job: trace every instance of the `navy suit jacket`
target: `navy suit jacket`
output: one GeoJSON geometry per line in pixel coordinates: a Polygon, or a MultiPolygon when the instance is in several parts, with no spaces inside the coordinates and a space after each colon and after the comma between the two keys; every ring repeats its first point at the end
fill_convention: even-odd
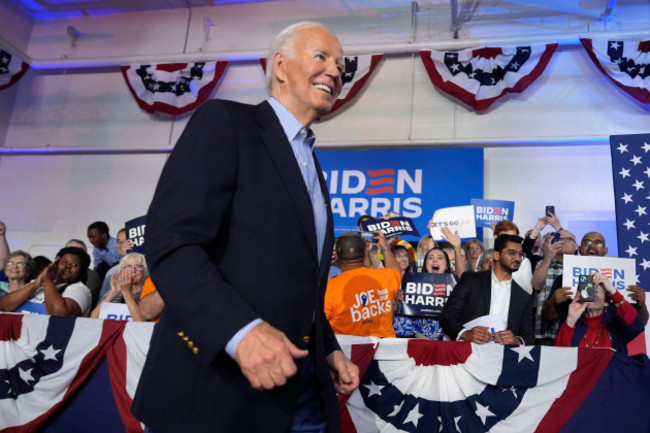
{"type": "Polygon", "coordinates": [[[333,225],[326,185],[317,162],[317,169],[328,211],[328,225],[320,263],[311,201],[295,157],[279,120],[267,102],[255,106],[226,101],[213,100],[202,105],[191,118],[163,170],[147,216],[146,254],[153,281],[165,302],[164,311],[152,337],[151,344],[132,408],[134,415],[158,432],[285,432],[297,397],[302,362],[297,360],[299,371],[286,385],[270,391],[254,391],[224,348],[230,337],[258,316],[280,330],[299,348],[308,349],[314,364],[316,385],[321,398],[330,431],[338,431],[340,422],[336,399],[325,357],[339,347],[323,311],[323,301],[333,243],[333,225]]]}
{"type": "MultiPolygon", "coordinates": [[[[463,324],[479,317],[489,314],[491,299],[491,270],[479,272],[464,272],[458,284],[454,288],[441,313],[440,323],[444,331],[452,340],[456,339],[458,334],[463,328],[463,324]]],[[[525,291],[513,280],[511,284],[511,292],[507,328],[516,336],[522,338],[527,345],[535,344],[534,337],[531,303],[531,296],[525,291]]]]}

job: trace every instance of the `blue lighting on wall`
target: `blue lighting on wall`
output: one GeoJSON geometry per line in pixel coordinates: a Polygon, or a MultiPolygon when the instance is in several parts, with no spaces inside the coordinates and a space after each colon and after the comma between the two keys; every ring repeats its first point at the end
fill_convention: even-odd
{"type": "MultiPolygon", "coordinates": [[[[136,6],[129,8],[116,9],[104,8],[101,0],[13,0],[22,10],[33,18],[39,19],[63,18],[67,17],[103,15],[152,10],[174,9],[167,4],[159,6],[154,5],[150,6],[136,6]],[[89,3],[95,3],[91,7],[87,7],[89,3]]],[[[222,5],[266,2],[274,0],[213,0],[212,5],[222,5]]]]}

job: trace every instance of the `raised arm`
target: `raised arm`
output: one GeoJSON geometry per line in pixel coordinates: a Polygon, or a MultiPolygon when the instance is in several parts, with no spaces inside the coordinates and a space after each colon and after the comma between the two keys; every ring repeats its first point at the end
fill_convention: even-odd
{"type": "Polygon", "coordinates": [[[6,238],[6,227],[4,223],[0,220],[0,272],[4,270],[4,264],[6,259],[9,254],[9,247],[6,238]]]}

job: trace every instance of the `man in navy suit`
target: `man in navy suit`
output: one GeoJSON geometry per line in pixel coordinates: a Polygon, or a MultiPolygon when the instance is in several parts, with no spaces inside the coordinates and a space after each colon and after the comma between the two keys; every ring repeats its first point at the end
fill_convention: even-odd
{"type": "Polygon", "coordinates": [[[350,393],[359,385],[358,368],[343,355],[322,309],[333,243],[333,224],[327,188],[313,151],[314,137],[309,125],[330,110],[340,90],[344,62],[339,42],[326,28],[314,23],[299,23],[284,30],[276,39],[268,57],[267,82],[271,98],[256,106],[217,100],[206,102],[192,117],[165,166],[147,216],[147,256],[153,280],[166,305],[153,337],[132,408],[133,413],[155,432],[239,432],[340,431],[340,422],[335,392],[350,393]]]}
{"type": "Polygon", "coordinates": [[[496,238],[494,246],[495,267],[491,270],[480,272],[465,272],[452,292],[441,314],[440,323],[445,333],[452,339],[482,344],[492,341],[501,344],[534,344],[534,339],[531,304],[531,296],[512,279],[512,275],[520,266],[523,256],[521,244],[522,240],[519,236],[502,234],[496,238]],[[492,332],[487,326],[475,326],[469,329],[463,327],[467,322],[489,314],[498,315],[503,325],[503,330],[492,332]]]}

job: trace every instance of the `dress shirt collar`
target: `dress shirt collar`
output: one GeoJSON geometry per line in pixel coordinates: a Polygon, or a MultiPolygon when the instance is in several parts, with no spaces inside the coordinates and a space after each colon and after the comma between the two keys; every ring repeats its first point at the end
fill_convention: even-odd
{"type": "Polygon", "coordinates": [[[311,130],[307,130],[295,116],[290,111],[274,98],[270,97],[268,101],[277,116],[286,135],[290,143],[293,142],[296,137],[300,135],[306,135],[301,141],[306,142],[312,152],[315,144],[315,136],[311,130]]]}

